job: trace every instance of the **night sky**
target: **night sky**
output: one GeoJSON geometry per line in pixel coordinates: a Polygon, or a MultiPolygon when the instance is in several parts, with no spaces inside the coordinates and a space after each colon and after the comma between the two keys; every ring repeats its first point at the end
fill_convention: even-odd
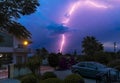
{"type": "Polygon", "coordinates": [[[34,48],[40,48],[44,47],[50,52],[59,52],[60,49],[61,39],[62,34],[65,34],[65,43],[63,47],[63,53],[71,53],[76,49],[78,53],[81,53],[81,42],[85,36],[93,36],[102,43],[103,43],[106,51],[113,51],[114,44],[112,43],[117,42],[117,50],[119,50],[120,48],[120,4],[120,0],[79,0],[80,4],[80,6],[75,9],[75,10],[70,17],[67,15],[70,10],[72,5],[77,2],[79,1],[77,0],[40,0],[40,5],[35,13],[28,16],[25,16],[20,19],[19,18],[19,22],[25,26],[32,34],[32,37],[33,43],[31,46],[34,48]],[[62,23],[65,18],[69,18],[70,21],[65,25],[62,23]],[[92,1],[93,4],[93,1],[96,5],[86,3],[86,1],[92,1]],[[107,8],[98,7],[96,6],[99,5],[106,6],[107,8]]]}

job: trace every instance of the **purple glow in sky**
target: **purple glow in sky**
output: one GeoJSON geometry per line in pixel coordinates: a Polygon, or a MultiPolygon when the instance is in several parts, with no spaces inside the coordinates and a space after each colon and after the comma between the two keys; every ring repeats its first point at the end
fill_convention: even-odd
{"type": "MultiPolygon", "coordinates": [[[[64,19],[62,23],[65,25],[67,25],[67,24],[70,20],[71,15],[72,15],[79,6],[82,5],[80,1],[81,0],[77,0],[77,1],[73,3],[73,5],[68,9],[70,9],[68,13],[66,15],[66,19],[64,19]]],[[[100,4],[95,2],[92,0],[93,1],[89,0],[85,0],[84,4],[85,2],[87,5],[88,6],[92,6],[97,8],[101,8],[104,9],[109,8],[109,6],[100,4]]],[[[65,34],[64,35],[63,33],[62,38],[60,49],[60,53],[62,53],[65,42],[65,37],[66,39],[65,34]]]]}
{"type": "Polygon", "coordinates": [[[23,25],[27,27],[27,28],[33,35],[33,42],[32,47],[37,48],[45,47],[46,48],[51,52],[56,52],[60,51],[61,46],[60,44],[64,45],[64,49],[62,48],[64,53],[72,52],[76,49],[80,54],[81,50],[81,42],[85,36],[95,36],[98,40],[104,44],[105,48],[105,50],[113,51],[113,46],[114,48],[113,42],[117,42],[117,50],[119,50],[120,48],[120,42],[119,38],[120,32],[120,0],[40,0],[41,5],[35,13],[29,16],[26,16],[22,18],[19,20],[23,25]],[[64,39],[65,39],[64,42],[61,43],[61,38],[63,34],[65,34],[64,39]]]}

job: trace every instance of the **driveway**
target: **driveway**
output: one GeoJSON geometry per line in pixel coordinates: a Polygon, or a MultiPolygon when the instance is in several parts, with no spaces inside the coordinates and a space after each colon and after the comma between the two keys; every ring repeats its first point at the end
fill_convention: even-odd
{"type": "MultiPolygon", "coordinates": [[[[69,70],[61,71],[56,71],[51,67],[47,66],[49,67],[43,66],[41,68],[41,73],[43,74],[45,72],[51,71],[55,73],[56,74],[58,78],[63,79],[67,76],[73,73],[69,70]]],[[[85,79],[85,83],[96,83],[96,81],[91,79],[83,78],[85,79]]]]}
{"type": "MultiPolygon", "coordinates": [[[[67,76],[73,73],[69,70],[64,70],[66,71],[54,71],[55,75],[56,74],[58,78],[63,79],[67,76]]],[[[85,83],[96,83],[96,81],[91,79],[89,79],[83,78],[85,79],[85,83]]]]}
{"type": "MultiPolygon", "coordinates": [[[[61,71],[56,71],[52,68],[50,67],[46,67],[42,66],[41,69],[41,73],[43,74],[45,72],[51,71],[55,73],[56,74],[58,78],[63,79],[67,76],[73,73],[69,70],[61,71]]],[[[20,81],[15,79],[2,79],[1,81],[0,79],[0,83],[20,83],[20,81]]],[[[96,83],[96,81],[91,79],[89,79],[83,78],[85,79],[85,83],[96,83]]]]}

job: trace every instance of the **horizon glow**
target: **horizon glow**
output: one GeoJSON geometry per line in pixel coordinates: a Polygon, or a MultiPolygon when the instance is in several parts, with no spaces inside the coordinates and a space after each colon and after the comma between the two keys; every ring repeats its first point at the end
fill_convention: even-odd
{"type": "MultiPolygon", "coordinates": [[[[70,9],[68,13],[66,14],[65,18],[62,23],[62,24],[66,26],[69,22],[70,20],[70,18],[71,16],[80,5],[84,5],[79,3],[82,1],[79,0],[75,2],[69,9],[70,9]]],[[[99,4],[99,3],[89,0],[87,0],[83,3],[86,4],[88,5],[86,6],[93,6],[93,7],[105,9],[109,8],[110,7],[102,4],[99,4]]],[[[60,53],[62,53],[65,42],[65,38],[66,40],[65,34],[62,34],[61,42],[60,49],[60,53]]]]}

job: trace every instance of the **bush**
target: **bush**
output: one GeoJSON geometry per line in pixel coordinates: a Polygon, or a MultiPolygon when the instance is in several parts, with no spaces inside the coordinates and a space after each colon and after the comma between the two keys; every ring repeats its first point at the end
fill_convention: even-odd
{"type": "Polygon", "coordinates": [[[66,58],[67,57],[61,57],[59,63],[59,68],[63,70],[68,69],[68,62],[66,58]]]}
{"type": "Polygon", "coordinates": [[[31,74],[29,75],[24,76],[21,80],[21,83],[37,83],[37,80],[35,76],[31,74]]]}
{"type": "Polygon", "coordinates": [[[44,80],[40,83],[63,83],[62,80],[61,80],[57,78],[49,78],[44,80]]]}
{"type": "Polygon", "coordinates": [[[71,56],[69,62],[69,63],[71,66],[75,64],[76,63],[75,58],[74,56],[71,56]]]}
{"type": "Polygon", "coordinates": [[[111,53],[100,52],[95,55],[93,55],[89,56],[91,55],[86,55],[80,56],[78,57],[78,61],[93,61],[101,63],[107,65],[110,61],[114,60],[114,58],[116,56],[109,54],[111,53]],[[113,57],[113,56],[114,56],[114,57],[113,57]]]}
{"type": "Polygon", "coordinates": [[[120,59],[116,59],[118,60],[115,60],[109,63],[108,66],[115,68],[119,70],[120,70],[120,59]]]}
{"type": "Polygon", "coordinates": [[[56,68],[58,66],[59,62],[59,56],[53,53],[51,53],[48,57],[48,61],[50,66],[56,68]]]}
{"type": "Polygon", "coordinates": [[[85,83],[84,80],[80,75],[76,74],[72,74],[68,76],[64,79],[64,83],[85,83]]]}
{"type": "Polygon", "coordinates": [[[50,78],[57,78],[56,74],[55,74],[52,72],[45,72],[42,76],[42,80],[44,80],[50,78]]]}

